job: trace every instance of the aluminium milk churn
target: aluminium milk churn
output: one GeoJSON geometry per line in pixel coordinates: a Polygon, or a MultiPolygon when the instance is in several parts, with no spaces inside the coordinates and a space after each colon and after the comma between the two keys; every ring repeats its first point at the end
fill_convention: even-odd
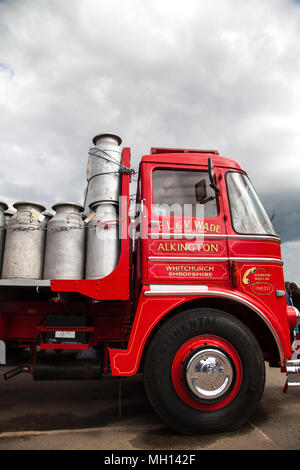
{"type": "Polygon", "coordinates": [[[87,169],[87,184],[84,207],[87,215],[92,203],[99,202],[118,202],[121,191],[122,150],[120,146],[122,142],[121,138],[114,134],[100,134],[93,138],[94,147],[90,148],[87,169]]]}
{"type": "Polygon", "coordinates": [[[27,201],[21,201],[16,203],[12,206],[18,211],[8,220],[3,262],[2,278],[11,279],[42,279],[44,252],[45,230],[45,222],[42,213],[46,208],[38,203],[27,201]]]}
{"type": "Polygon", "coordinates": [[[47,227],[44,268],[43,279],[84,279],[85,241],[85,226],[81,214],[83,207],[76,203],[62,202],[55,205],[51,208],[57,212],[48,222],[47,227]]]}
{"type": "Polygon", "coordinates": [[[1,270],[3,258],[4,247],[6,235],[6,223],[4,211],[8,210],[8,206],[4,201],[0,201],[0,270],[1,270]]]}
{"type": "Polygon", "coordinates": [[[102,278],[110,274],[114,269],[118,263],[120,251],[119,228],[119,223],[118,204],[102,203],[96,203],[91,205],[91,214],[86,218],[85,222],[87,225],[87,239],[86,262],[86,279],[97,279],[102,278]]]}
{"type": "Polygon", "coordinates": [[[11,210],[7,210],[4,212],[5,222],[7,226],[8,221],[15,213],[15,211],[11,210]]]}

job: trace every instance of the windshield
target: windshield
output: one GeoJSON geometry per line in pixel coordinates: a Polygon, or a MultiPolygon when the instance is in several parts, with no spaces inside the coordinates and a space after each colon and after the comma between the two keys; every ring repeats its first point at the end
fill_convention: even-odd
{"type": "Polygon", "coordinates": [[[230,207],[232,223],[234,229],[237,233],[244,234],[268,234],[277,235],[270,220],[265,210],[248,178],[244,174],[235,172],[229,172],[227,175],[227,183],[230,207]]]}

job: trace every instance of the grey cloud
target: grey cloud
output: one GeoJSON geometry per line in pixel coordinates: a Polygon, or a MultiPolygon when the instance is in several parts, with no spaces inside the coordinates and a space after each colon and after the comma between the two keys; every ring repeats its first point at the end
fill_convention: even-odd
{"type": "Polygon", "coordinates": [[[300,199],[298,194],[298,196],[283,190],[279,185],[276,189],[275,187],[273,193],[265,194],[261,198],[267,211],[270,216],[274,215],[273,224],[278,234],[283,242],[288,242],[300,240],[300,199]]]}
{"type": "Polygon", "coordinates": [[[15,72],[14,81],[0,80],[0,120],[1,198],[13,200],[22,199],[36,199],[49,206],[60,200],[72,199],[81,202],[84,188],[87,154],[93,136],[102,131],[111,130],[121,135],[125,145],[132,148],[133,166],[137,169],[140,157],[153,146],[215,148],[223,155],[238,160],[247,171],[258,192],[266,203],[268,211],[276,210],[275,224],[286,240],[297,239],[297,226],[287,228],[287,209],[298,215],[300,160],[298,156],[300,141],[298,129],[300,94],[299,80],[300,60],[298,50],[300,39],[300,16],[298,6],[287,0],[237,2],[200,2],[191,0],[188,8],[180,2],[110,1],[54,1],[11,0],[0,4],[0,61],[12,67],[15,72]],[[289,171],[287,164],[293,164],[293,172],[289,171]],[[281,198],[278,188],[287,196],[281,198]]]}
{"type": "Polygon", "coordinates": [[[2,73],[4,75],[4,79],[5,77],[11,79],[12,79],[15,74],[14,71],[9,64],[1,63],[0,61],[0,74],[2,73]]]}

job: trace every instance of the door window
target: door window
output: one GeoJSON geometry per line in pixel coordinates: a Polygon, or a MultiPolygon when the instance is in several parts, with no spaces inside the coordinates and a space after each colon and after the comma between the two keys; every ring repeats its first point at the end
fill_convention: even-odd
{"type": "Polygon", "coordinates": [[[215,192],[210,186],[209,176],[207,172],[179,170],[166,170],[160,169],[153,171],[153,211],[157,214],[162,216],[171,214],[181,216],[215,217],[219,214],[215,192]]]}

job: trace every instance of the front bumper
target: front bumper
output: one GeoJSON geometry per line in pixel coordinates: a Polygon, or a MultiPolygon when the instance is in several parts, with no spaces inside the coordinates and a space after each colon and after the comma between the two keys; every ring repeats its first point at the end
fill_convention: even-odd
{"type": "Polygon", "coordinates": [[[287,384],[289,386],[300,386],[300,359],[296,359],[294,360],[290,360],[286,362],[287,384]]]}

